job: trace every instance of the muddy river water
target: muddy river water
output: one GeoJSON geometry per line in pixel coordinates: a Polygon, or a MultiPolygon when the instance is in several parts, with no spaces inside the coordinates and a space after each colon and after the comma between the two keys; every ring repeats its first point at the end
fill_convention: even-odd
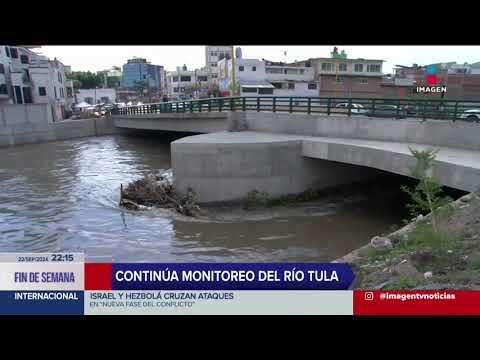
{"type": "Polygon", "coordinates": [[[0,251],[22,251],[41,252],[64,251],[84,251],[88,261],[137,262],[317,262],[333,260],[368,242],[371,237],[386,231],[394,224],[400,224],[401,214],[388,196],[369,197],[361,194],[331,198],[303,204],[291,209],[277,209],[252,212],[246,216],[244,212],[230,216],[225,208],[225,220],[197,222],[173,216],[161,211],[130,211],[119,207],[119,187],[154,169],[167,169],[170,165],[169,142],[159,137],[108,136],[20,146],[0,149],[0,251]]]}

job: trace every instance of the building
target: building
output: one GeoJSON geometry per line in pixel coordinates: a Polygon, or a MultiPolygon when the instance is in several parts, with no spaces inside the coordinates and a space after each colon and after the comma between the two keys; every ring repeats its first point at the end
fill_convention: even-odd
{"type": "Polygon", "coordinates": [[[123,64],[121,87],[131,89],[136,87],[139,82],[145,82],[149,89],[162,90],[164,71],[163,66],[153,65],[143,58],[135,58],[127,60],[127,64],[123,64]]]}
{"type": "Polygon", "coordinates": [[[289,65],[299,65],[313,68],[315,81],[319,84],[317,96],[332,97],[378,97],[381,93],[381,84],[384,75],[382,71],[383,60],[367,59],[360,58],[354,59],[349,59],[343,50],[340,54],[336,46],[329,57],[311,58],[307,60],[296,62],[289,65]]]}
{"type": "Polygon", "coordinates": [[[71,70],[56,59],[50,60],[46,57],[38,54],[34,52],[29,48],[14,46],[0,46],[0,90],[1,94],[0,97],[1,103],[14,104],[47,103],[51,105],[54,120],[61,120],[69,117],[72,110],[71,106],[73,103],[73,86],[72,81],[68,80],[66,74],[71,70]]]}
{"type": "Polygon", "coordinates": [[[88,103],[92,105],[103,103],[101,104],[115,103],[117,100],[117,94],[115,88],[100,88],[96,89],[78,89],[76,93],[76,97],[77,103],[84,102],[88,103]]]}
{"type": "Polygon", "coordinates": [[[434,98],[443,96],[448,99],[455,99],[476,100],[480,99],[480,63],[468,64],[469,63],[459,64],[454,62],[433,64],[436,68],[436,83],[439,85],[446,85],[448,91],[443,95],[440,93],[429,93],[419,94],[414,91],[417,86],[423,86],[428,85],[426,79],[427,75],[426,66],[415,64],[408,66],[397,65],[394,69],[394,75],[390,78],[384,78],[382,85],[382,95],[385,97],[424,97],[434,98]]]}
{"type": "Polygon", "coordinates": [[[212,86],[217,84],[217,65],[219,61],[225,58],[230,59],[232,55],[232,46],[205,46],[205,71],[207,72],[208,80],[212,86]]]}
{"type": "Polygon", "coordinates": [[[103,87],[105,88],[114,87],[112,88],[117,88],[121,86],[122,76],[122,72],[120,67],[113,66],[112,68],[105,70],[97,72],[97,74],[102,76],[104,80],[103,87]]]}
{"type": "Polygon", "coordinates": [[[169,98],[174,99],[188,99],[193,98],[195,94],[197,81],[196,80],[196,71],[188,70],[185,64],[183,67],[177,67],[177,71],[171,71],[167,72],[166,76],[167,80],[167,93],[169,98]]]}
{"type": "MultiPolygon", "coordinates": [[[[283,63],[266,60],[235,58],[235,93],[243,96],[318,96],[318,87],[314,79],[313,69],[308,67],[297,65],[293,66],[283,63]]],[[[221,59],[218,64],[218,82],[220,91],[222,95],[228,95],[232,92],[233,68],[233,63],[231,59],[221,59]]]]}

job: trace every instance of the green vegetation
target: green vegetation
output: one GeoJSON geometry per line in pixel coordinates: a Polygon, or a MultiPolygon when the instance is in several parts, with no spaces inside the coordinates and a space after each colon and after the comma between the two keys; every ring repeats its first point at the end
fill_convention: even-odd
{"type": "Polygon", "coordinates": [[[384,287],[383,286],[382,290],[395,290],[412,289],[424,283],[420,280],[414,279],[404,276],[402,276],[396,281],[389,283],[384,287]]]}
{"type": "Polygon", "coordinates": [[[102,86],[104,81],[103,76],[93,73],[89,71],[86,72],[82,71],[72,71],[67,77],[68,79],[73,81],[73,87],[76,89],[91,89],[102,86]]]}
{"type": "Polygon", "coordinates": [[[139,96],[143,96],[145,94],[145,90],[149,89],[148,88],[148,82],[143,80],[139,81],[135,81],[134,84],[134,88],[136,92],[139,96]]]}
{"type": "Polygon", "coordinates": [[[429,149],[425,150],[415,150],[411,148],[409,149],[417,161],[416,166],[410,169],[410,175],[420,181],[415,188],[411,189],[405,186],[400,188],[411,197],[412,203],[406,205],[408,207],[412,216],[416,217],[418,215],[426,212],[431,214],[431,219],[434,232],[438,233],[437,217],[436,210],[452,201],[452,199],[442,195],[442,187],[431,175],[432,165],[435,159],[438,150],[429,149]]]}
{"type": "Polygon", "coordinates": [[[245,209],[249,209],[257,207],[264,207],[285,206],[294,205],[292,204],[313,200],[319,198],[322,194],[320,191],[310,190],[297,194],[291,194],[279,197],[273,198],[265,191],[261,192],[257,190],[253,190],[248,193],[246,199],[244,207],[245,209]]]}

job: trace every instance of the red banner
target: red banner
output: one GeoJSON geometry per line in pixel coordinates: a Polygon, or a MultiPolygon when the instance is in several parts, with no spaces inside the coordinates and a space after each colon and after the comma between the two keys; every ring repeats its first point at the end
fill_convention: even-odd
{"type": "Polygon", "coordinates": [[[354,300],[353,311],[354,315],[480,315],[480,291],[433,290],[393,290],[389,291],[354,291],[354,300]]]}

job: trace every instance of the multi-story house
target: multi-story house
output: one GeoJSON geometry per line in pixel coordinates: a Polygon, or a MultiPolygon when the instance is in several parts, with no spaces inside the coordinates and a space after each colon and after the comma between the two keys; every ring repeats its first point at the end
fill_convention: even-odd
{"type": "Polygon", "coordinates": [[[232,55],[232,46],[205,46],[205,69],[207,73],[208,80],[212,86],[218,84],[217,77],[217,65],[219,61],[226,58],[230,59],[232,55]]]}
{"type": "Polygon", "coordinates": [[[335,47],[330,57],[310,58],[310,59],[293,63],[289,65],[299,65],[307,67],[312,67],[314,72],[314,79],[318,84],[318,89],[317,96],[336,97],[378,97],[381,93],[381,85],[383,76],[382,67],[384,60],[365,59],[361,58],[355,59],[349,59],[343,51],[340,55],[335,47]]]}
{"type": "Polygon", "coordinates": [[[186,99],[204,97],[208,93],[210,82],[209,84],[208,70],[205,68],[192,70],[188,70],[185,65],[182,67],[177,67],[177,70],[168,72],[166,76],[167,82],[167,92],[169,97],[172,98],[186,99]]]}
{"type": "Polygon", "coordinates": [[[45,57],[34,52],[30,49],[25,47],[11,46],[0,46],[1,52],[0,61],[4,67],[0,67],[0,73],[3,69],[3,77],[0,75],[0,85],[2,80],[4,81],[3,92],[3,103],[18,104],[45,103],[51,105],[54,120],[61,120],[67,118],[71,109],[73,102],[73,87],[72,82],[67,79],[65,70],[69,71],[69,68],[64,66],[61,62],[56,59],[52,61],[45,57]],[[8,93],[8,101],[6,98],[6,93],[8,93]]]}
{"type": "Polygon", "coordinates": [[[426,66],[415,64],[411,66],[404,66],[398,65],[394,70],[394,76],[391,78],[385,78],[382,84],[383,91],[383,96],[410,97],[427,97],[431,98],[442,97],[454,99],[476,100],[480,98],[480,63],[468,64],[469,63],[459,64],[453,62],[448,63],[443,63],[431,64],[436,66],[436,83],[447,87],[447,93],[417,93],[413,90],[418,86],[428,85],[426,82],[426,66]]]}
{"type": "Polygon", "coordinates": [[[233,74],[233,61],[229,59],[220,60],[218,64],[218,71],[219,87],[222,95],[232,94],[233,78],[235,76],[235,93],[244,96],[266,96],[270,95],[279,96],[318,96],[317,84],[314,80],[313,68],[297,65],[294,66],[279,62],[274,62],[266,60],[235,58],[235,74],[233,74]]]}

